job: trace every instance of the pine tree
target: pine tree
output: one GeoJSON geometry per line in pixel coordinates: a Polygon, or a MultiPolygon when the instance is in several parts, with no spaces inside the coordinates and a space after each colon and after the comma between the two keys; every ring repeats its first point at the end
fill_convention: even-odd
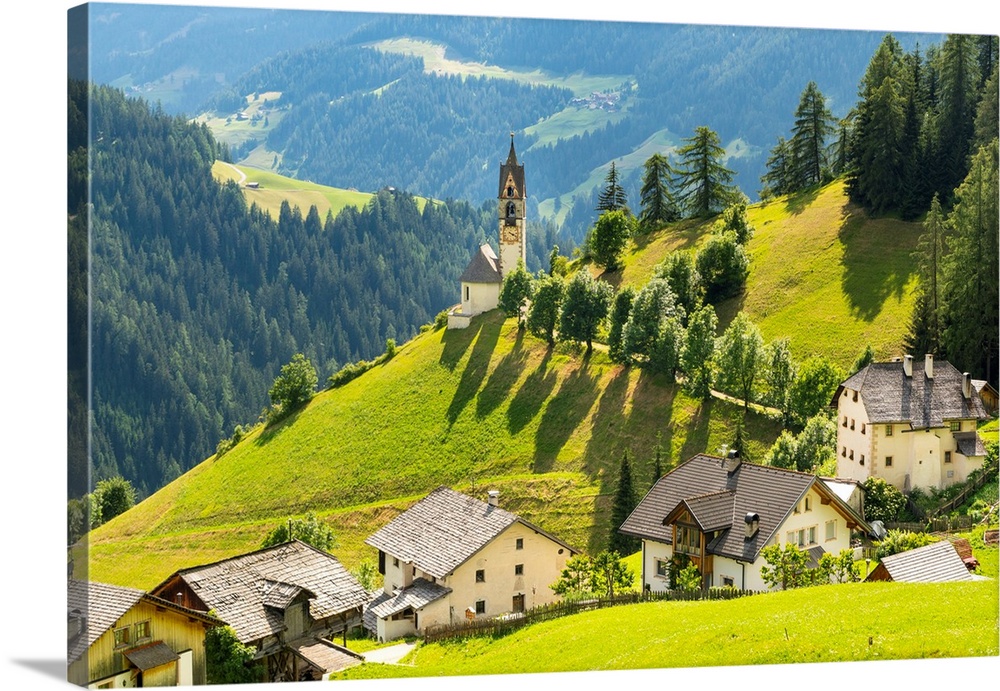
{"type": "Polygon", "coordinates": [[[614,162],[612,161],[609,172],[605,179],[605,186],[599,196],[597,210],[601,212],[622,210],[628,213],[627,198],[625,192],[619,181],[619,176],[614,162]]]}
{"type": "Polygon", "coordinates": [[[998,146],[996,138],[988,147],[982,147],[973,159],[969,174],[956,191],[956,203],[948,221],[953,233],[947,243],[949,252],[944,265],[944,287],[941,298],[942,331],[941,345],[950,362],[962,371],[968,371],[995,384],[997,380],[996,356],[1000,345],[997,316],[1000,311],[997,276],[1000,272],[1000,252],[997,229],[1000,224],[998,209],[998,146]]]}
{"type": "Polygon", "coordinates": [[[619,528],[625,521],[635,508],[637,502],[633,485],[631,465],[626,451],[623,455],[619,470],[618,482],[615,492],[611,513],[611,531],[609,543],[609,550],[625,555],[630,555],[639,549],[641,545],[638,538],[619,532],[619,528]]]}
{"type": "Polygon", "coordinates": [[[759,195],[764,200],[788,194],[796,189],[795,182],[795,160],[790,142],[786,141],[784,137],[779,137],[776,146],[772,148],[766,163],[766,173],[761,178],[762,188],[759,195]]]}
{"type": "Polygon", "coordinates": [[[906,340],[907,350],[912,353],[939,353],[941,330],[940,310],[941,280],[945,230],[945,220],[937,193],[931,201],[931,208],[924,222],[924,231],[920,238],[915,255],[918,271],[917,295],[915,300],[909,333],[906,340]]]}
{"type": "Polygon", "coordinates": [[[678,220],[680,215],[672,196],[670,189],[670,182],[672,174],[668,160],[661,153],[655,153],[646,162],[644,166],[644,175],[641,190],[641,210],[639,218],[641,227],[647,231],[653,230],[667,223],[678,220]]]}
{"type": "Polygon", "coordinates": [[[722,164],[725,153],[717,133],[704,126],[698,126],[693,137],[684,140],[686,144],[677,150],[680,159],[677,174],[680,189],[679,202],[690,216],[701,217],[708,216],[721,211],[730,200],[735,191],[732,182],[734,172],[722,164]]]}
{"type": "Polygon", "coordinates": [[[950,34],[945,40],[940,51],[940,92],[935,120],[936,126],[936,166],[930,170],[938,173],[936,191],[947,199],[966,174],[975,120],[979,78],[975,39],[972,35],[950,34]]]}
{"type": "Polygon", "coordinates": [[[791,143],[795,164],[795,178],[797,189],[803,189],[822,182],[824,168],[826,164],[826,151],[825,138],[834,132],[833,118],[822,94],[815,83],[810,81],[801,96],[800,102],[795,114],[795,121],[791,143]]]}

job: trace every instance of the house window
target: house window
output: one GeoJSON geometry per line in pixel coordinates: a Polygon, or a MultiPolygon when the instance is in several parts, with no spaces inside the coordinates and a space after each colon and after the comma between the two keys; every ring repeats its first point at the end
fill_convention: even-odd
{"type": "Polygon", "coordinates": [[[669,575],[669,561],[661,559],[655,559],[655,571],[657,576],[660,577],[667,578],[669,575]]]}
{"type": "Polygon", "coordinates": [[[800,513],[800,505],[797,501],[793,509],[793,513],[796,514],[800,513]]]}
{"type": "Polygon", "coordinates": [[[789,544],[797,544],[797,535],[795,531],[789,531],[786,536],[786,542],[789,544]]]}
{"type": "Polygon", "coordinates": [[[516,540],[515,547],[518,551],[519,550],[523,549],[524,542],[523,538],[517,538],[516,540]]]}
{"type": "Polygon", "coordinates": [[[151,628],[149,619],[138,623],[135,626],[135,640],[138,642],[151,638],[151,628]]]}
{"type": "Polygon", "coordinates": [[[854,460],[854,453],[853,448],[851,451],[850,449],[848,456],[849,460],[854,460]]]}
{"type": "Polygon", "coordinates": [[[394,557],[393,559],[393,563],[394,567],[399,567],[399,559],[394,557]]]}
{"type": "Polygon", "coordinates": [[[699,533],[697,529],[692,527],[681,525],[676,525],[676,532],[675,547],[676,551],[692,554],[697,554],[700,547],[699,533]]]}
{"type": "Polygon", "coordinates": [[[861,454],[860,459],[860,465],[862,465],[863,466],[865,462],[865,458],[864,454],[861,454]]]}
{"type": "Polygon", "coordinates": [[[950,431],[957,432],[961,430],[961,421],[951,421],[949,424],[950,431]]]}
{"type": "Polygon", "coordinates": [[[475,604],[475,610],[477,615],[486,614],[486,605],[485,600],[478,600],[475,604]]]}
{"type": "Polygon", "coordinates": [[[841,455],[845,457],[846,457],[847,453],[847,451],[846,446],[843,446],[841,455]]]}
{"type": "Polygon", "coordinates": [[[846,428],[848,425],[848,419],[846,415],[843,417],[842,426],[846,428]]]}
{"type": "Polygon", "coordinates": [[[128,626],[120,628],[114,630],[114,647],[117,648],[128,646],[130,642],[130,629],[128,626]]]}
{"type": "Polygon", "coordinates": [[[893,425],[889,424],[885,426],[885,436],[893,436],[893,425]]]}
{"type": "Polygon", "coordinates": [[[947,450],[944,454],[944,462],[947,463],[951,463],[952,461],[952,452],[947,450]]]}
{"type": "Polygon", "coordinates": [[[804,502],[804,509],[807,513],[808,512],[812,510],[812,499],[810,496],[806,496],[804,502]]]}
{"type": "Polygon", "coordinates": [[[858,399],[858,392],[856,391],[854,391],[852,396],[852,400],[856,402],[858,399]]]}
{"type": "Polygon", "coordinates": [[[885,458],[885,464],[884,462],[885,467],[892,467],[893,463],[893,458],[892,456],[888,456],[886,457],[885,458]]]}
{"type": "Polygon", "coordinates": [[[836,520],[831,520],[826,522],[825,527],[825,536],[826,540],[831,540],[836,539],[837,532],[836,527],[836,520]]]}
{"type": "Polygon", "coordinates": [[[952,470],[948,470],[946,474],[946,477],[949,478],[953,478],[954,476],[954,471],[952,470]]]}
{"type": "Polygon", "coordinates": [[[734,578],[727,576],[722,576],[722,583],[724,587],[734,587],[734,578]]]}
{"type": "Polygon", "coordinates": [[[853,430],[855,429],[855,419],[852,418],[850,422],[850,429],[853,430]]]}
{"type": "Polygon", "coordinates": [[[479,569],[481,570],[476,570],[475,577],[475,582],[480,583],[485,582],[485,570],[479,569]]]}
{"type": "Polygon", "coordinates": [[[813,545],[817,543],[817,526],[812,526],[808,528],[808,536],[809,544],[813,545]]]}
{"type": "Polygon", "coordinates": [[[866,423],[862,423],[861,428],[861,432],[862,434],[866,434],[866,423]]]}
{"type": "Polygon", "coordinates": [[[523,575],[524,571],[524,565],[522,564],[516,564],[514,568],[514,572],[516,576],[518,576],[523,575]]]}
{"type": "Polygon", "coordinates": [[[465,285],[464,290],[465,295],[464,297],[465,301],[469,301],[470,297],[470,287],[465,285]]]}
{"type": "Polygon", "coordinates": [[[804,547],[806,543],[806,529],[800,529],[797,533],[797,543],[799,547],[804,547]]]}

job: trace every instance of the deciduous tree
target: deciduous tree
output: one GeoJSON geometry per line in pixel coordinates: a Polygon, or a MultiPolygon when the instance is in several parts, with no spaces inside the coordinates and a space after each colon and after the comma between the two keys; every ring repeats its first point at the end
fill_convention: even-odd
{"type": "Polygon", "coordinates": [[[262,547],[269,547],[293,540],[298,540],[307,543],[320,550],[328,552],[336,548],[337,542],[335,535],[331,527],[319,520],[314,512],[310,512],[303,518],[289,518],[271,531],[262,543],[262,547]]]}
{"type": "Polygon", "coordinates": [[[608,315],[614,291],[610,285],[602,281],[596,281],[586,269],[580,269],[567,284],[559,321],[559,333],[561,339],[586,343],[588,353],[592,351],[592,343],[608,315]]]}
{"type": "Polygon", "coordinates": [[[757,385],[764,363],[764,351],[763,340],[757,327],[744,313],[740,311],[719,339],[716,346],[716,361],[717,367],[716,388],[743,400],[745,410],[749,410],[749,404],[755,401],[757,385]]]}
{"type": "Polygon", "coordinates": [[[280,408],[281,412],[286,413],[308,401],[312,396],[318,381],[317,373],[311,362],[302,353],[298,353],[293,356],[292,360],[281,368],[280,375],[275,379],[269,392],[272,403],[280,408]]]}
{"type": "Polygon", "coordinates": [[[529,331],[540,338],[544,338],[551,346],[555,344],[555,331],[558,323],[565,291],[565,282],[561,276],[543,275],[536,283],[533,299],[528,313],[526,325],[529,331]]]}
{"type": "Polygon", "coordinates": [[[516,268],[506,275],[503,280],[499,297],[499,306],[507,317],[516,317],[518,321],[518,329],[524,328],[523,315],[524,308],[532,297],[534,286],[533,279],[524,267],[524,263],[519,259],[516,268]]]}
{"type": "Polygon", "coordinates": [[[711,395],[711,387],[713,382],[716,332],[718,327],[718,322],[714,308],[710,305],[705,305],[689,317],[685,338],[684,347],[681,354],[681,369],[686,373],[685,389],[690,395],[702,399],[708,399],[711,395]]]}
{"type": "Polygon", "coordinates": [[[596,222],[591,232],[589,245],[595,263],[609,271],[614,271],[619,268],[624,251],[633,233],[634,219],[624,210],[611,210],[603,212],[596,222]]]}

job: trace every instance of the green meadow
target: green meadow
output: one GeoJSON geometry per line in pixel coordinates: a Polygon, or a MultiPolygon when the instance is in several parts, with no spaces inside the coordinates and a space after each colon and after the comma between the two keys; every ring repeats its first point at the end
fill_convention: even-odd
{"type": "Polygon", "coordinates": [[[998,600],[995,580],[936,584],[865,583],[819,586],[726,601],[641,603],[581,613],[528,626],[502,637],[447,641],[419,646],[404,665],[365,664],[340,673],[335,678],[348,679],[487,674],[644,669],[658,668],[963,657],[998,655],[998,600]]]}

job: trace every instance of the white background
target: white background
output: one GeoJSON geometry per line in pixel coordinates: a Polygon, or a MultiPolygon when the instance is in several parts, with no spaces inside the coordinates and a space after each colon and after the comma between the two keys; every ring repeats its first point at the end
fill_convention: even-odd
{"type": "MultiPolygon", "coordinates": [[[[0,687],[6,690],[63,688],[65,669],[65,319],[65,217],[66,11],[76,3],[34,1],[9,4],[2,22],[2,142],[0,244],[0,345],[2,380],[3,489],[2,556],[0,687]]],[[[418,5],[380,0],[336,2],[332,0],[180,2],[174,4],[402,12],[567,18],[935,32],[998,33],[997,12],[978,0],[890,3],[855,0],[819,3],[722,1],[673,3],[636,0],[569,2],[510,0],[500,3],[426,0],[418,5]]],[[[956,660],[813,664],[809,665],[506,676],[396,682],[351,682],[351,689],[460,689],[472,684],[478,689],[590,687],[627,684],[642,687],[729,685],[772,690],[789,688],[836,689],[883,686],[928,689],[969,687],[1000,676],[1000,658],[956,660]]]]}

